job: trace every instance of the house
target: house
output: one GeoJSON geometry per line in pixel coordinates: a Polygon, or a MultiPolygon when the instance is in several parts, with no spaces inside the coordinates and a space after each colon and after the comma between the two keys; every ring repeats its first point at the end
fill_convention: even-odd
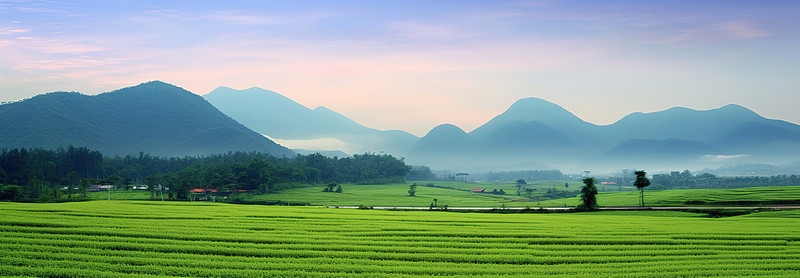
{"type": "Polygon", "coordinates": [[[215,189],[192,189],[191,188],[190,193],[215,193],[218,191],[215,189]]]}
{"type": "Polygon", "coordinates": [[[483,193],[485,192],[485,188],[475,188],[473,189],[469,192],[478,193],[483,193]]]}

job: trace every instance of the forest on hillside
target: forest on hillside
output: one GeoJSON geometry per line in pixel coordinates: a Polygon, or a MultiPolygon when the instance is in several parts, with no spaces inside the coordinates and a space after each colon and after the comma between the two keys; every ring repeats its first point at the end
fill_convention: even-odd
{"type": "Polygon", "coordinates": [[[97,185],[112,185],[116,187],[129,187],[134,184],[145,185],[151,192],[158,188],[168,188],[168,194],[175,199],[186,199],[190,190],[194,188],[214,189],[230,191],[255,191],[261,193],[269,193],[301,184],[338,183],[351,183],[372,184],[402,182],[410,169],[403,161],[390,155],[365,153],[341,158],[336,157],[330,158],[319,154],[301,155],[291,158],[279,158],[263,153],[232,152],[205,156],[162,157],[141,153],[137,156],[107,157],[96,151],[87,148],[71,146],[54,150],[39,149],[3,149],[0,153],[0,199],[30,202],[45,202],[69,200],[81,200],[89,187],[97,185]]]}

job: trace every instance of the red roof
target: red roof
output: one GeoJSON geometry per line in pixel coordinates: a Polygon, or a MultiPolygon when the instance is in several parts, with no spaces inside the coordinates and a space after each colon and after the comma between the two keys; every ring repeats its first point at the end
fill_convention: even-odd
{"type": "Polygon", "coordinates": [[[474,188],[476,189],[472,189],[471,192],[484,192],[485,190],[485,188],[474,188]]]}
{"type": "Polygon", "coordinates": [[[193,189],[189,191],[193,193],[207,193],[205,192],[214,193],[218,191],[215,189],[193,189]]]}

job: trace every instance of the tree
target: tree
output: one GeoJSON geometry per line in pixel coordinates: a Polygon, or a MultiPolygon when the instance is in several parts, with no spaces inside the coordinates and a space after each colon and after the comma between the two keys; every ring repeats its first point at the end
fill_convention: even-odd
{"type": "Polygon", "coordinates": [[[595,180],[593,177],[583,178],[584,185],[581,189],[581,203],[578,207],[588,211],[593,209],[597,207],[596,194],[597,196],[598,191],[595,185],[595,180]]]}
{"type": "Polygon", "coordinates": [[[323,190],[323,192],[334,192],[335,189],[334,188],[338,185],[335,183],[329,183],[323,190]]]}
{"type": "Polygon", "coordinates": [[[524,189],[525,192],[528,197],[528,198],[532,198],[532,193],[537,189],[527,187],[525,188],[524,189]]]}
{"type": "Polygon", "coordinates": [[[340,185],[338,185],[335,191],[335,193],[342,193],[342,186],[340,185]]]}
{"type": "Polygon", "coordinates": [[[517,195],[520,196],[521,194],[521,190],[523,186],[527,184],[525,180],[523,179],[518,179],[516,182],[517,191],[517,195]]]}
{"type": "Polygon", "coordinates": [[[416,192],[416,187],[418,186],[414,183],[409,186],[409,191],[408,189],[409,196],[414,197],[416,192]]]}
{"type": "Polygon", "coordinates": [[[0,190],[0,200],[9,200],[13,201],[17,199],[19,197],[22,190],[22,187],[15,185],[5,185],[7,186],[3,186],[0,190]]]}
{"type": "Polygon", "coordinates": [[[640,206],[644,206],[644,197],[643,193],[644,187],[650,186],[650,182],[646,176],[646,172],[642,170],[635,172],[636,178],[635,182],[634,180],[634,185],[637,187],[640,192],[640,206]]]}
{"type": "Polygon", "coordinates": [[[75,171],[70,171],[66,176],[67,184],[68,184],[67,188],[68,198],[70,198],[71,200],[72,195],[77,183],[79,182],[79,176],[77,172],[75,171]]]}
{"type": "Polygon", "coordinates": [[[159,178],[156,176],[150,176],[145,179],[146,181],[147,189],[150,193],[150,200],[154,200],[155,195],[156,187],[159,183],[159,178]]]}

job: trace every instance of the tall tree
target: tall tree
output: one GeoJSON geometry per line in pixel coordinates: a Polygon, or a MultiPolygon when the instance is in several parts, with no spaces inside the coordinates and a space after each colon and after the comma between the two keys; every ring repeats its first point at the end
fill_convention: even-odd
{"type": "Polygon", "coordinates": [[[643,193],[644,187],[646,187],[650,185],[650,181],[649,180],[646,176],[646,172],[642,170],[638,171],[635,171],[636,179],[634,182],[634,184],[638,189],[640,193],[640,199],[639,197],[640,205],[640,206],[644,206],[644,197],[643,193]]]}
{"type": "Polygon", "coordinates": [[[521,194],[521,190],[523,186],[527,184],[525,180],[523,179],[519,179],[516,181],[517,195],[518,196],[522,195],[521,194]]]}
{"type": "Polygon", "coordinates": [[[578,208],[582,208],[588,211],[593,209],[597,207],[596,194],[597,196],[598,191],[595,185],[595,180],[593,177],[583,178],[584,185],[581,189],[581,203],[578,208]]]}

